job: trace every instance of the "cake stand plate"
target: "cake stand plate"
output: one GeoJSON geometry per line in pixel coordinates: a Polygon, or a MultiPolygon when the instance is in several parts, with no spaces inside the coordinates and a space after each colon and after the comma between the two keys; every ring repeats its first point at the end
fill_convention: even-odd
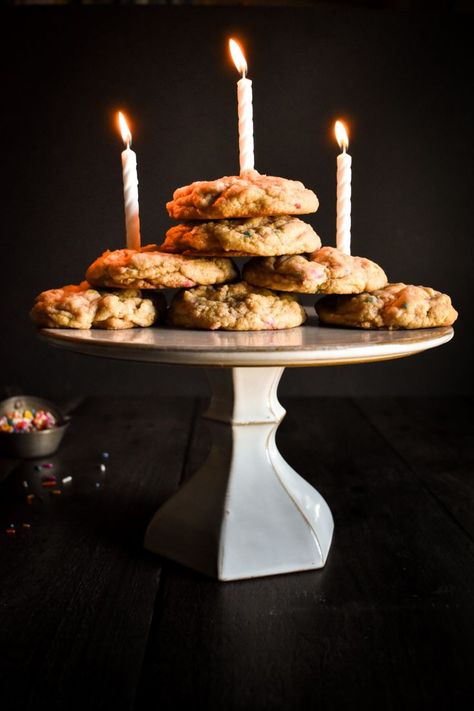
{"type": "Polygon", "coordinates": [[[319,568],[325,565],[333,534],[333,518],[324,498],[285,462],[275,444],[276,431],[286,412],[277,400],[278,383],[285,367],[336,365],[386,360],[407,356],[444,344],[454,336],[452,327],[406,331],[362,331],[319,326],[316,316],[311,316],[304,327],[280,331],[242,332],[218,332],[153,328],[120,331],[43,329],[40,334],[49,344],[81,353],[110,358],[175,365],[205,367],[213,395],[205,416],[211,430],[212,446],[207,462],[157,512],[148,527],[145,539],[146,548],[220,580],[232,580],[319,568]]]}

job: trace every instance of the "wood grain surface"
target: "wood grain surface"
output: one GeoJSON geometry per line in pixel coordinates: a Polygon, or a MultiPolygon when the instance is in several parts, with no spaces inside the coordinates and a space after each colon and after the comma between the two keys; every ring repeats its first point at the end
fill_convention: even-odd
{"type": "Polygon", "coordinates": [[[0,462],[5,476],[0,492],[0,627],[2,640],[1,691],[4,709],[170,709],[183,705],[206,709],[389,709],[466,708],[474,691],[471,671],[474,622],[472,401],[443,399],[292,399],[283,403],[289,412],[278,432],[278,444],[284,457],[325,496],[335,517],[335,535],[326,568],[317,571],[221,584],[147,553],[141,546],[143,532],[154,511],[205,458],[210,440],[197,414],[202,405],[190,399],[138,398],[134,399],[92,398],[78,406],[60,452],[51,460],[54,469],[35,471],[35,462],[0,462]],[[58,477],[60,496],[41,486],[41,477],[52,472],[58,477]],[[59,481],[68,474],[74,478],[68,485],[59,481]],[[26,503],[26,494],[35,493],[33,504],[26,503]],[[16,535],[4,532],[13,522],[16,535]]]}

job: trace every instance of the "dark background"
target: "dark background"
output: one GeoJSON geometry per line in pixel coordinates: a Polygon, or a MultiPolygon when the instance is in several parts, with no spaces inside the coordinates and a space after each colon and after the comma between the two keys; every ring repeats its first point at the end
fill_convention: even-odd
{"type": "Polygon", "coordinates": [[[422,12],[322,6],[275,8],[136,7],[110,8],[9,8],[3,11],[5,120],[2,135],[3,174],[8,185],[3,210],[3,256],[1,309],[3,381],[41,395],[60,396],[78,393],[154,393],[199,394],[207,391],[201,371],[95,359],[55,350],[40,342],[27,316],[35,295],[42,290],[81,281],[87,266],[106,248],[115,249],[125,245],[120,158],[122,147],[113,116],[120,107],[130,116],[139,171],[143,243],[160,242],[171,223],[164,207],[175,188],[198,179],[210,179],[237,172],[236,72],[227,54],[227,38],[232,35],[242,40],[248,56],[249,77],[253,80],[256,164],[259,171],[301,180],[318,193],[320,210],[308,219],[327,245],[335,242],[335,163],[338,150],[333,137],[334,119],[344,117],[349,125],[353,160],[353,252],[379,261],[392,280],[427,285],[449,293],[461,314],[453,343],[415,358],[371,365],[285,371],[282,394],[464,394],[472,391],[470,364],[472,337],[470,328],[472,232],[472,13],[422,12]]]}

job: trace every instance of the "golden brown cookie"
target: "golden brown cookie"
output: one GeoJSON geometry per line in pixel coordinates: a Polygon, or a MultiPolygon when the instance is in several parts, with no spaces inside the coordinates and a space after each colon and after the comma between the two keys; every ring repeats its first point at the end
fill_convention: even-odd
{"type": "Polygon", "coordinates": [[[173,200],[166,204],[170,217],[181,220],[205,220],[303,214],[316,212],[319,202],[314,192],[306,188],[301,182],[273,176],[262,175],[253,169],[238,176],[227,176],[211,181],[198,181],[174,191],[173,200]]]}
{"type": "Polygon", "coordinates": [[[168,230],[165,241],[160,247],[162,251],[187,255],[216,256],[267,256],[287,254],[298,254],[315,250],[320,246],[320,239],[311,226],[296,217],[286,215],[275,217],[271,216],[242,219],[183,223],[168,230]]]}
{"type": "Polygon", "coordinates": [[[169,318],[171,325],[188,328],[216,330],[217,329],[242,331],[247,330],[269,330],[291,328],[302,324],[306,317],[304,310],[293,295],[280,294],[264,289],[253,287],[243,282],[215,287],[199,287],[179,292],[174,298],[171,304],[169,318]]]}
{"type": "Polygon", "coordinates": [[[90,266],[86,273],[86,279],[91,285],[118,288],[155,289],[166,288],[182,288],[228,282],[238,277],[238,271],[230,259],[224,258],[197,258],[151,250],[147,247],[139,251],[127,249],[107,251],[90,266]]]}
{"type": "Polygon", "coordinates": [[[98,291],[90,287],[86,281],[78,285],[71,285],[42,292],[37,298],[30,315],[34,322],[41,327],[87,329],[93,328],[114,329],[123,329],[150,326],[158,320],[163,318],[166,312],[166,302],[163,294],[158,293],[149,298],[143,298],[139,290],[126,289],[115,291],[98,291]]]}
{"type": "Polygon", "coordinates": [[[382,268],[372,261],[361,257],[346,255],[338,249],[330,247],[322,247],[311,254],[261,258],[253,258],[243,268],[243,278],[249,283],[266,288],[301,293],[350,294],[382,288],[387,284],[387,278],[382,268]]]}
{"type": "Polygon", "coordinates": [[[453,325],[458,315],[451,303],[450,297],[429,287],[407,285],[403,283],[394,283],[373,292],[350,296],[328,296],[318,301],[315,308],[322,323],[334,325],[368,329],[386,328],[391,329],[408,329],[427,328],[453,325]]]}

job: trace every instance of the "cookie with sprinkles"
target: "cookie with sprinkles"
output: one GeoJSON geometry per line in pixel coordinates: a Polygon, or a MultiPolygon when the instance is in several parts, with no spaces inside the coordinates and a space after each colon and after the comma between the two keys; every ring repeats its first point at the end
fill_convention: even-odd
{"type": "Polygon", "coordinates": [[[171,324],[177,327],[212,330],[244,331],[285,329],[300,326],[306,319],[305,311],[293,295],[276,293],[269,290],[254,287],[244,282],[238,282],[234,284],[210,287],[199,287],[178,292],[171,303],[169,319],[171,324]]]}
{"type": "Polygon", "coordinates": [[[409,329],[428,328],[452,325],[457,320],[458,313],[453,307],[449,296],[429,287],[409,285],[402,283],[394,283],[370,293],[347,296],[333,295],[322,298],[315,307],[321,323],[339,326],[367,329],[409,329]]]}
{"type": "Polygon", "coordinates": [[[263,175],[254,170],[248,170],[237,176],[227,176],[211,181],[197,181],[174,191],[173,199],[166,204],[170,217],[180,220],[211,220],[218,219],[307,214],[317,212],[319,203],[315,193],[298,181],[273,176],[263,175]]]}
{"type": "Polygon", "coordinates": [[[226,219],[213,221],[181,223],[167,231],[165,242],[159,247],[163,251],[188,255],[215,256],[269,256],[295,254],[315,251],[321,244],[319,237],[310,225],[296,217],[288,215],[249,218],[245,219],[226,219]]]}
{"type": "Polygon", "coordinates": [[[150,289],[177,288],[186,288],[198,285],[209,285],[223,283],[234,280],[239,274],[230,258],[200,258],[190,257],[179,254],[172,254],[161,251],[153,245],[138,250],[124,249],[104,252],[86,271],[86,280],[94,286],[117,288],[150,289]]]}
{"type": "Polygon", "coordinates": [[[166,310],[166,302],[163,293],[157,293],[144,297],[138,289],[127,289],[111,291],[93,289],[86,281],[78,285],[69,285],[61,288],[48,290],[39,294],[30,313],[31,318],[38,326],[52,328],[66,328],[83,329],[98,328],[114,330],[150,326],[164,317],[166,310]]]}
{"type": "Polygon", "coordinates": [[[243,278],[249,283],[262,287],[298,293],[348,294],[374,290],[382,288],[387,284],[386,274],[380,266],[371,260],[362,257],[347,255],[338,249],[329,246],[318,249],[311,254],[251,259],[243,268],[243,278]]]}

